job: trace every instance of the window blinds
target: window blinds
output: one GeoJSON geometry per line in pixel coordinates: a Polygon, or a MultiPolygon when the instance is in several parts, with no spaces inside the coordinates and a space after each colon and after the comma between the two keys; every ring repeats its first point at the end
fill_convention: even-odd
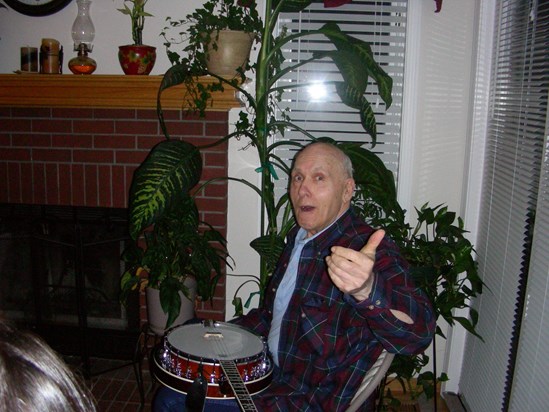
{"type": "MultiPolygon", "coordinates": [[[[393,104],[386,113],[383,101],[377,97],[377,89],[375,85],[370,85],[367,90],[368,100],[372,103],[378,124],[377,146],[373,149],[396,175],[398,167],[398,162],[404,67],[406,17],[407,1],[354,1],[339,8],[324,8],[322,1],[315,1],[305,11],[298,13],[282,13],[279,20],[279,30],[287,29],[288,34],[299,31],[317,29],[329,20],[338,23],[341,29],[351,35],[370,42],[375,55],[376,60],[393,79],[393,104]]],[[[295,88],[284,94],[281,108],[289,110],[289,115],[293,122],[317,137],[326,136],[343,141],[354,141],[371,143],[371,139],[360,126],[358,114],[340,102],[334,90],[328,89],[326,98],[318,99],[311,96],[308,90],[295,88]]],[[[281,80],[280,85],[286,86],[296,82],[319,82],[333,80],[341,80],[334,65],[328,60],[314,64],[307,64],[290,73],[281,80]]],[[[290,43],[284,51],[284,56],[294,64],[311,56],[313,50],[328,50],[331,46],[322,35],[305,40],[301,39],[290,43]]],[[[276,139],[288,139],[305,140],[302,135],[296,132],[289,131],[276,139]]],[[[294,151],[284,148],[277,151],[277,155],[286,160],[293,158],[294,151]]],[[[282,178],[276,182],[279,194],[285,193],[287,181],[282,178]]]]}
{"type": "Polygon", "coordinates": [[[548,30],[548,1],[501,0],[497,2],[496,28],[491,83],[490,108],[479,232],[476,248],[479,256],[479,270],[487,287],[482,295],[472,304],[479,312],[478,332],[484,338],[484,342],[471,336],[467,337],[460,389],[467,407],[472,412],[505,410],[518,411],[540,411],[549,405],[548,391],[542,387],[546,382],[549,369],[549,321],[542,315],[548,308],[548,281],[547,232],[549,234],[547,182],[548,159],[546,149],[547,100],[549,85],[549,67],[547,58],[548,30]],[[533,379],[537,379],[540,386],[533,386],[533,379]]]}
{"type": "Polygon", "coordinates": [[[548,58],[549,36],[549,1],[540,1],[537,6],[535,24],[535,48],[532,58],[533,62],[529,67],[532,79],[532,99],[538,101],[534,114],[540,120],[534,126],[536,131],[541,132],[543,125],[542,121],[545,108],[545,137],[544,152],[542,158],[541,173],[535,217],[531,258],[523,317],[510,402],[510,410],[523,411],[539,411],[547,409],[549,402],[549,393],[547,389],[547,379],[549,375],[549,226],[549,109],[547,103],[549,92],[549,62],[548,58]]]}

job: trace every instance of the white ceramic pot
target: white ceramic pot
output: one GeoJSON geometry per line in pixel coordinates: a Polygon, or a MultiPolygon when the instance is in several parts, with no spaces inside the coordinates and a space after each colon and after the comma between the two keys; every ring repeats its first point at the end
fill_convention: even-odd
{"type": "MultiPolygon", "coordinates": [[[[147,287],[146,290],[147,314],[150,329],[157,335],[163,335],[165,331],[168,316],[162,309],[160,302],[160,294],[158,289],[147,287]]],[[[179,316],[175,320],[171,327],[182,324],[195,317],[195,301],[197,286],[196,282],[194,278],[189,277],[185,279],[184,283],[190,291],[193,298],[191,301],[180,291],[181,304],[179,316]]]]}
{"type": "Polygon", "coordinates": [[[244,68],[248,61],[255,34],[230,30],[221,30],[218,37],[212,32],[210,43],[207,48],[207,67],[209,71],[223,77],[232,78],[237,75],[237,68],[244,68]],[[217,49],[213,48],[214,41],[217,45],[217,49]]]}

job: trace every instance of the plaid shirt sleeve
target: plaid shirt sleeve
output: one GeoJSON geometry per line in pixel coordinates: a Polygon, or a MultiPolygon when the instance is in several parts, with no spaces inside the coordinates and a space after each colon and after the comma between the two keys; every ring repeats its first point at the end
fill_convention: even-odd
{"type": "MultiPolygon", "coordinates": [[[[273,372],[273,381],[267,389],[254,397],[258,410],[267,411],[338,411],[346,409],[367,370],[371,367],[384,347],[391,353],[409,354],[418,353],[427,347],[432,339],[435,327],[435,319],[427,296],[412,283],[407,264],[400,255],[394,243],[385,238],[377,249],[374,269],[375,281],[369,298],[359,304],[350,296],[344,294],[333,285],[327,273],[325,259],[334,244],[359,250],[374,231],[349,210],[332,226],[305,246],[300,259],[296,288],[282,322],[279,350],[279,366],[273,372]],[[411,325],[399,320],[391,313],[390,309],[402,311],[415,321],[411,325]]],[[[274,296],[285,271],[293,245],[295,230],[289,237],[288,244],[273,275],[263,307],[236,321],[262,335],[267,336],[271,318],[274,296]]]]}
{"type": "MultiPolygon", "coordinates": [[[[363,318],[383,347],[392,353],[405,354],[413,354],[418,353],[425,349],[431,341],[434,333],[435,321],[430,302],[424,292],[414,286],[408,272],[408,265],[402,259],[394,246],[378,249],[374,270],[375,278],[370,296],[359,304],[349,295],[344,296],[345,301],[355,308],[357,316],[363,318]],[[390,309],[401,311],[411,317],[413,324],[406,323],[396,318],[390,309]]],[[[390,240],[385,242],[391,244],[390,240]]]]}

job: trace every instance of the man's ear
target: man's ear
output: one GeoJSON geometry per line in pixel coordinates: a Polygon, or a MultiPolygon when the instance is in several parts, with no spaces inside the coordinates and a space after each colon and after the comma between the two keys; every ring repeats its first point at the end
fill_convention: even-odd
{"type": "Polygon", "coordinates": [[[350,202],[351,198],[353,197],[355,189],[355,182],[353,178],[347,178],[345,182],[344,197],[343,195],[344,201],[345,202],[350,202]]]}

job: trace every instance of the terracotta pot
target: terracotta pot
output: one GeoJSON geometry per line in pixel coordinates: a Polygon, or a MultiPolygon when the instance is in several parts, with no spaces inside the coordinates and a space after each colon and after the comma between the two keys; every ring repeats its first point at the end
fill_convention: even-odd
{"type": "Polygon", "coordinates": [[[143,45],[126,45],[122,46],[119,46],[118,58],[123,71],[127,75],[148,75],[152,70],[154,66],[156,58],[156,48],[151,46],[143,45]]]}
{"type": "MultiPolygon", "coordinates": [[[[160,294],[158,289],[147,287],[146,290],[147,312],[148,320],[150,329],[156,334],[161,336],[165,333],[168,316],[162,309],[160,302],[160,294]]],[[[185,279],[184,283],[190,291],[194,299],[190,300],[181,292],[178,293],[181,299],[181,304],[179,316],[175,320],[171,327],[182,324],[195,317],[195,301],[197,285],[195,279],[190,277],[185,279]]]]}
{"type": "Polygon", "coordinates": [[[209,71],[220,76],[232,78],[237,75],[237,68],[244,68],[248,61],[255,34],[230,30],[220,30],[218,36],[212,33],[210,43],[207,47],[207,67],[209,71]],[[217,44],[217,49],[215,49],[214,44],[217,44]]]}

